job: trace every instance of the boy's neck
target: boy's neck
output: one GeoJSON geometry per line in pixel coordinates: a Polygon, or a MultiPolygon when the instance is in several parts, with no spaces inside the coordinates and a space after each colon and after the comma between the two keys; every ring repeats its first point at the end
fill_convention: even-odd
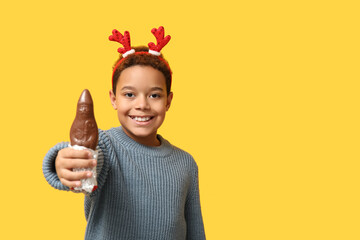
{"type": "Polygon", "coordinates": [[[156,146],[160,146],[161,144],[160,140],[157,137],[157,133],[155,133],[151,135],[145,137],[141,137],[135,136],[128,131],[127,132],[126,128],[122,127],[123,130],[126,135],[138,143],[143,145],[155,147],[156,146]]]}

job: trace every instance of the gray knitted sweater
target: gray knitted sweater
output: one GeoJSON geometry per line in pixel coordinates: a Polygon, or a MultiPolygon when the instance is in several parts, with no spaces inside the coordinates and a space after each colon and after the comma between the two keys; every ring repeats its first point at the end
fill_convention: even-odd
{"type": "MultiPolygon", "coordinates": [[[[172,146],[169,142],[158,135],[161,145],[157,147],[149,147],[138,143],[126,135],[120,126],[106,131],[99,130],[99,140],[98,147],[100,152],[98,162],[98,188],[90,194],[85,196],[85,216],[87,220],[85,239],[97,239],[156,240],[205,239],[199,196],[198,179],[198,168],[191,155],[178,148],[172,146]]],[[[43,162],[43,171],[46,179],[53,188],[64,190],[69,190],[67,186],[62,185],[56,174],[54,163],[59,150],[68,146],[68,143],[60,143],[49,150],[43,162]]]]}

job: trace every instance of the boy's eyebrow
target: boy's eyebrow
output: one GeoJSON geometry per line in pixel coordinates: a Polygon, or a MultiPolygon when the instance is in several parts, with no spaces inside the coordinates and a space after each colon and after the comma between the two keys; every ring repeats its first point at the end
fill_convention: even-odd
{"type": "Polygon", "coordinates": [[[163,91],[163,88],[159,87],[152,87],[151,90],[153,91],[160,90],[158,91],[163,91]]]}
{"type": "MultiPolygon", "coordinates": [[[[131,86],[125,86],[123,87],[122,87],[121,91],[126,90],[136,90],[136,88],[131,86]]],[[[159,87],[153,87],[149,90],[153,91],[157,91],[155,90],[162,91],[163,91],[163,88],[159,87]]]]}
{"type": "Polygon", "coordinates": [[[125,86],[120,90],[125,90],[129,89],[130,90],[135,90],[135,88],[130,86],[125,86]]]}

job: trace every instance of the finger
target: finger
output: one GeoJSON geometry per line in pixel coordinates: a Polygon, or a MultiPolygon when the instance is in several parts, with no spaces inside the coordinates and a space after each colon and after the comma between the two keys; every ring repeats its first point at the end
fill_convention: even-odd
{"type": "Polygon", "coordinates": [[[61,157],[66,158],[89,159],[93,158],[93,157],[90,151],[86,150],[78,150],[71,148],[66,148],[62,150],[60,150],[58,155],[61,157]]]}
{"type": "Polygon", "coordinates": [[[69,181],[65,179],[60,179],[61,183],[66,186],[70,188],[71,189],[76,188],[74,187],[79,187],[81,186],[81,182],[79,181],[69,181]]]}
{"type": "Polygon", "coordinates": [[[68,170],[63,170],[61,174],[61,178],[68,181],[81,181],[79,180],[84,179],[92,177],[92,172],[90,171],[83,171],[75,172],[68,170]]]}
{"type": "Polygon", "coordinates": [[[67,161],[64,161],[64,166],[66,169],[83,168],[92,168],[96,166],[97,165],[97,161],[94,159],[67,159],[67,161]]]}

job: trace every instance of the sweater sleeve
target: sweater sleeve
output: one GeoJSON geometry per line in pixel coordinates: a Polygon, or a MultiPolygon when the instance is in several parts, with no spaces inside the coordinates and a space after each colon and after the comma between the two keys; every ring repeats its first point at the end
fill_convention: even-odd
{"type": "Polygon", "coordinates": [[[187,226],[187,232],[186,239],[189,240],[199,240],[206,239],[205,234],[202,216],[200,202],[199,190],[198,177],[198,168],[196,165],[195,168],[192,183],[190,187],[189,194],[188,194],[185,206],[185,215],[187,226]]]}
{"type": "Polygon", "coordinates": [[[50,185],[56,189],[69,191],[70,189],[66,186],[62,184],[57,175],[55,167],[55,162],[58,152],[62,149],[68,147],[68,143],[64,142],[60,143],[59,143],[50,149],[47,153],[43,161],[43,173],[45,178],[50,185]]]}

